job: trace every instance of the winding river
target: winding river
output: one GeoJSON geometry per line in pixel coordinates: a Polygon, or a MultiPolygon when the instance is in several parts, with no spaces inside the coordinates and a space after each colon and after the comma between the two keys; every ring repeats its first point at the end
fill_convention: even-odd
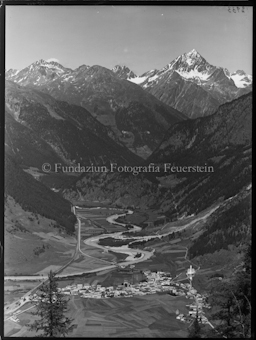
{"type": "MultiPolygon", "coordinates": [[[[131,224],[133,228],[125,231],[131,233],[131,236],[123,236],[124,231],[106,234],[102,234],[85,239],[83,242],[87,245],[102,249],[107,252],[110,250],[116,253],[122,253],[128,256],[125,261],[119,262],[118,265],[123,266],[131,265],[137,263],[144,261],[150,258],[154,253],[154,251],[150,252],[145,250],[129,248],[129,245],[124,245],[119,247],[115,247],[99,245],[100,238],[101,239],[110,237],[116,239],[124,239],[131,238],[135,241],[143,238],[139,236],[137,237],[132,236],[132,233],[136,231],[140,231],[141,227],[131,224]],[[137,255],[140,254],[140,257],[137,255]]],[[[111,215],[105,219],[111,224],[119,225],[125,227],[126,225],[125,223],[121,223],[116,221],[119,217],[125,216],[128,214],[133,214],[133,211],[129,210],[128,209],[127,213],[117,214],[111,215]]],[[[97,209],[95,208],[89,208],[92,209],[97,209]]]]}
{"type": "MultiPolygon", "coordinates": [[[[127,236],[123,235],[124,231],[94,236],[84,240],[83,242],[87,245],[103,249],[106,252],[110,250],[116,253],[122,253],[127,255],[127,258],[122,262],[117,265],[124,266],[131,265],[135,263],[146,261],[148,259],[153,256],[155,250],[151,251],[151,252],[139,249],[129,248],[129,244],[131,243],[138,240],[148,240],[152,239],[166,236],[174,232],[182,230],[192,226],[197,222],[201,220],[205,220],[210,215],[217,209],[218,209],[219,205],[216,206],[204,213],[196,217],[192,220],[188,221],[188,223],[184,223],[184,225],[175,227],[165,233],[157,235],[139,236],[132,236],[133,232],[142,230],[140,227],[133,224],[129,224],[134,228],[125,231],[132,235],[127,236]],[[100,245],[98,244],[101,239],[110,237],[116,239],[131,239],[133,240],[126,245],[117,247],[100,245]],[[140,254],[140,257],[134,257],[137,255],[140,254]]],[[[127,224],[115,221],[120,217],[125,216],[128,214],[133,214],[133,211],[129,210],[125,213],[119,214],[115,214],[108,217],[106,219],[110,224],[114,224],[126,227],[127,224]]],[[[94,208],[88,208],[91,209],[100,209],[101,207],[94,208]]]]}

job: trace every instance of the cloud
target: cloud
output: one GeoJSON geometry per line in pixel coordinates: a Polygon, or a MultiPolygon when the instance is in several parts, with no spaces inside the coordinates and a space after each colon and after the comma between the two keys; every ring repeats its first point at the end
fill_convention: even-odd
{"type": "Polygon", "coordinates": [[[58,59],[54,58],[50,58],[45,61],[49,62],[53,62],[51,61],[55,62],[60,63],[60,61],[58,59]]]}

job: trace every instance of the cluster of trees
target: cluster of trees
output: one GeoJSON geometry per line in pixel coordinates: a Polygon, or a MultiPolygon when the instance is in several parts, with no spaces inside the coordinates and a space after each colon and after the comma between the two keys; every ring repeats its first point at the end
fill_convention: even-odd
{"type": "Polygon", "coordinates": [[[65,199],[51,190],[28,174],[22,170],[16,162],[6,153],[5,162],[5,193],[13,198],[25,211],[29,211],[47,218],[54,220],[66,229],[70,233],[74,232],[74,226],[76,222],[76,217],[71,211],[71,204],[65,199]]]}
{"type": "Polygon", "coordinates": [[[120,239],[116,239],[109,237],[101,239],[100,238],[99,244],[104,246],[104,245],[108,246],[112,246],[117,247],[128,244],[134,240],[132,239],[123,239],[125,240],[120,239]]]}
{"type": "MultiPolygon", "coordinates": [[[[133,232],[133,234],[131,234],[135,237],[140,236],[146,236],[150,234],[150,232],[146,229],[141,229],[143,230],[133,232]]],[[[129,233],[131,232],[123,232],[123,235],[128,236],[132,235],[129,233]]],[[[127,229],[131,229],[132,227],[131,225],[131,228],[127,228],[127,229]]],[[[140,226],[140,224],[135,224],[138,225],[140,226]]]]}
{"type": "Polygon", "coordinates": [[[210,292],[208,300],[211,306],[211,316],[207,319],[214,325],[214,329],[209,329],[209,327],[203,326],[198,322],[198,318],[197,317],[189,329],[189,333],[188,337],[193,338],[249,338],[254,337],[251,325],[251,259],[252,253],[251,244],[249,244],[246,249],[241,270],[236,273],[233,278],[227,280],[223,280],[217,284],[215,283],[210,292]]]}
{"type": "Polygon", "coordinates": [[[49,249],[49,245],[43,245],[41,248],[40,246],[35,248],[33,251],[36,256],[38,256],[42,253],[45,252],[46,247],[48,249],[49,249]]]}

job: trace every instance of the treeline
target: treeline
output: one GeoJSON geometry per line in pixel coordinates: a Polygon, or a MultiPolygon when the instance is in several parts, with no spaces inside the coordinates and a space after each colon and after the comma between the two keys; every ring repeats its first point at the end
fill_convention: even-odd
{"type": "Polygon", "coordinates": [[[249,233],[251,221],[250,219],[251,213],[251,203],[250,196],[246,196],[240,201],[236,204],[226,209],[210,224],[205,232],[201,235],[198,238],[193,245],[189,248],[189,257],[191,258],[209,253],[213,253],[222,249],[228,249],[228,245],[237,245],[241,243],[249,233]]]}
{"type": "Polygon", "coordinates": [[[71,211],[71,204],[61,196],[55,193],[38,181],[36,180],[30,175],[24,172],[14,160],[6,153],[5,160],[5,194],[13,197],[16,202],[20,204],[23,209],[53,220],[66,229],[70,233],[74,233],[74,226],[76,222],[76,217],[71,211]]]}

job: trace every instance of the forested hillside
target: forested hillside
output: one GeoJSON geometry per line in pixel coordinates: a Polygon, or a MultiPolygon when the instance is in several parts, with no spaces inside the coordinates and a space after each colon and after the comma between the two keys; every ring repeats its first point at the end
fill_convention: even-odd
{"type": "Polygon", "coordinates": [[[232,204],[222,207],[213,215],[212,220],[208,222],[208,225],[204,233],[198,237],[190,248],[189,253],[190,258],[210,253],[213,253],[222,249],[228,249],[229,245],[239,246],[242,243],[251,237],[251,198],[249,192],[248,192],[245,197],[241,197],[232,204]]]}

